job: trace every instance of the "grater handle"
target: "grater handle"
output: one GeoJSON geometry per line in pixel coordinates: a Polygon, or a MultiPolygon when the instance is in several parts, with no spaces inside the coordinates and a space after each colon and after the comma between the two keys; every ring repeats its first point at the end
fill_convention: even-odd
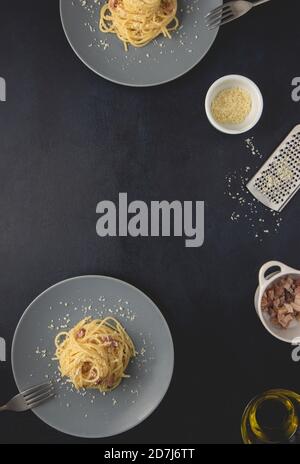
{"type": "Polygon", "coordinates": [[[284,274],[293,273],[295,270],[278,261],[269,261],[262,266],[259,272],[259,283],[260,287],[264,286],[264,285],[267,281],[268,280],[266,276],[267,271],[271,269],[272,268],[276,268],[280,269],[275,273],[278,274],[284,274]]]}

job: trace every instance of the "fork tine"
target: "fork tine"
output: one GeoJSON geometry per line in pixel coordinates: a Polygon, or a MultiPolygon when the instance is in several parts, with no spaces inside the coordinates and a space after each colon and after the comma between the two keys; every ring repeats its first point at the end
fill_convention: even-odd
{"type": "Polygon", "coordinates": [[[52,382],[47,382],[40,384],[30,388],[20,393],[24,396],[30,394],[34,392],[40,388],[44,386],[49,385],[51,384],[52,386],[52,382]]]}
{"type": "Polygon", "coordinates": [[[220,16],[221,14],[231,10],[231,6],[229,5],[224,5],[222,6],[217,8],[211,11],[206,15],[205,14],[205,19],[209,20],[213,18],[214,17],[220,16]]]}
{"type": "Polygon", "coordinates": [[[30,394],[24,395],[23,396],[26,401],[27,402],[41,394],[47,392],[53,388],[52,385],[48,384],[49,385],[44,386],[30,394]]]}
{"type": "Polygon", "coordinates": [[[234,14],[230,13],[227,13],[227,14],[207,25],[209,29],[210,30],[223,25],[235,19],[236,18],[234,14]]]}
{"type": "Polygon", "coordinates": [[[39,400],[35,402],[30,404],[30,409],[36,408],[36,407],[40,405],[45,401],[55,396],[55,393],[53,393],[49,395],[44,398],[39,400]]]}
{"type": "Polygon", "coordinates": [[[51,389],[51,390],[44,392],[32,398],[28,401],[26,401],[28,406],[33,407],[32,405],[33,405],[37,402],[47,399],[49,396],[54,395],[54,390],[51,389]]]}
{"type": "Polygon", "coordinates": [[[222,6],[220,6],[208,12],[205,16],[205,18],[207,18],[213,15],[214,14],[221,12],[223,8],[223,4],[222,6]]]}
{"type": "Polygon", "coordinates": [[[220,14],[224,11],[231,10],[231,5],[227,4],[223,5],[222,5],[217,8],[216,8],[213,10],[212,10],[204,16],[206,19],[211,18],[214,16],[218,16],[220,14]]]}

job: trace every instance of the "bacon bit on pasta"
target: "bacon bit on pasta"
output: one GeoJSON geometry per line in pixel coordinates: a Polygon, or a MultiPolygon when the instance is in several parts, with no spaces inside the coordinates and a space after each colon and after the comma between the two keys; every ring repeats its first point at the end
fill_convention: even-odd
{"type": "Polygon", "coordinates": [[[91,368],[91,363],[89,362],[84,362],[81,369],[82,373],[85,374],[89,372],[91,368]]]}
{"type": "Polygon", "coordinates": [[[105,346],[110,347],[114,347],[114,348],[118,347],[118,343],[113,337],[109,335],[109,336],[102,337],[101,340],[105,345],[105,346]]]}
{"type": "Polygon", "coordinates": [[[114,386],[115,380],[115,375],[113,374],[107,379],[107,383],[106,381],[108,387],[110,388],[114,386]]]}
{"type": "Polygon", "coordinates": [[[174,7],[173,3],[172,2],[172,1],[167,0],[163,0],[162,3],[162,7],[163,11],[168,12],[166,13],[171,13],[173,11],[174,7]]]}
{"type": "Polygon", "coordinates": [[[118,0],[109,0],[109,4],[110,8],[114,8],[113,9],[117,7],[118,3],[118,0]]]}
{"type": "Polygon", "coordinates": [[[82,328],[77,332],[76,336],[76,340],[77,339],[85,338],[84,337],[86,333],[86,330],[83,328],[82,328]]]}
{"type": "Polygon", "coordinates": [[[96,378],[97,374],[95,370],[92,370],[90,374],[89,379],[92,380],[96,378]]]}

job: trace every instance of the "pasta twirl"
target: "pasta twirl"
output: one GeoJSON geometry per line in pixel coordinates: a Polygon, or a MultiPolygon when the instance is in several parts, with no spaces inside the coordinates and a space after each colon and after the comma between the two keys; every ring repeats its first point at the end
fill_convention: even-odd
{"type": "Polygon", "coordinates": [[[107,33],[115,33],[120,40],[124,43],[125,50],[128,50],[128,43],[135,47],[142,47],[150,42],[162,33],[166,37],[171,38],[170,33],[178,28],[179,23],[176,16],[177,8],[177,0],[109,0],[101,9],[99,26],[101,31],[107,33]]]}
{"type": "Polygon", "coordinates": [[[96,319],[86,318],[82,320],[68,332],[61,332],[55,337],[56,355],[62,376],[68,377],[76,389],[85,388],[91,388],[98,389],[103,392],[112,390],[118,386],[124,377],[128,377],[125,373],[130,359],[136,355],[134,344],[120,323],[114,318],[108,317],[104,319],[96,319]]]}

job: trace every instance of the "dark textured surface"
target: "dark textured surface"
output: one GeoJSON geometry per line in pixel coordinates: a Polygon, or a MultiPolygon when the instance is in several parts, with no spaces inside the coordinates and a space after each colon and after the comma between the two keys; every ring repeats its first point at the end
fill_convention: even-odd
{"type": "MultiPolygon", "coordinates": [[[[231,170],[256,163],[245,151],[244,136],[230,137],[217,132],[209,125],[204,113],[204,97],[210,83],[223,74],[240,73],[254,79],[262,90],[265,101],[265,112],[258,126],[251,132],[264,155],[269,154],[300,119],[300,103],[294,103],[290,98],[292,78],[300,74],[298,60],[300,48],[299,5],[292,1],[295,14],[290,15],[285,1],[276,0],[222,30],[209,54],[191,73],[175,82],[158,88],[136,89],[117,86],[99,78],[83,66],[73,53],[65,38],[61,27],[57,2],[51,1],[1,2],[0,29],[0,74],[7,79],[9,101],[0,104],[0,249],[1,271],[0,287],[1,303],[0,333],[10,345],[17,322],[25,308],[38,293],[59,280],[81,274],[104,274],[118,277],[136,285],[156,301],[168,321],[174,337],[176,362],[172,385],[160,408],[141,425],[126,434],[112,438],[103,443],[194,443],[213,442],[240,443],[239,423],[244,405],[254,395],[267,388],[281,386],[300,391],[299,366],[290,359],[290,347],[274,339],[266,333],[254,311],[253,300],[259,265],[273,257],[300,269],[299,244],[299,196],[285,209],[279,234],[268,234],[262,243],[255,241],[246,222],[234,223],[229,218],[234,207],[224,194],[225,175],[231,170]],[[120,191],[128,192],[130,200],[206,200],[206,235],[204,247],[197,249],[185,249],[182,239],[144,239],[120,238],[100,239],[95,232],[97,202],[103,199],[116,200],[120,191]]],[[[0,413],[0,443],[74,443],[82,441],[58,433],[42,423],[31,413],[19,415],[0,413]]],[[[9,362],[0,364],[0,393],[2,403],[16,391],[9,362]]]]}

